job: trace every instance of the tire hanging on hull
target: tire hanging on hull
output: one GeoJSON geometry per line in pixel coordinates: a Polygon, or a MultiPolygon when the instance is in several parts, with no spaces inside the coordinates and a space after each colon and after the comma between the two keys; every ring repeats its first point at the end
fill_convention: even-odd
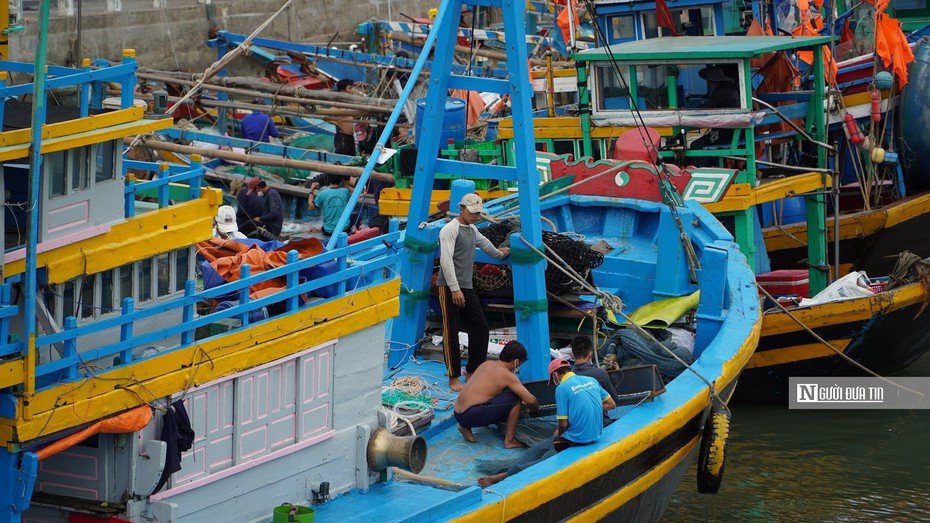
{"type": "Polygon", "coordinates": [[[726,407],[715,401],[703,429],[697,469],[697,484],[699,493],[717,494],[724,474],[725,456],[729,440],[730,412],[726,407]]]}

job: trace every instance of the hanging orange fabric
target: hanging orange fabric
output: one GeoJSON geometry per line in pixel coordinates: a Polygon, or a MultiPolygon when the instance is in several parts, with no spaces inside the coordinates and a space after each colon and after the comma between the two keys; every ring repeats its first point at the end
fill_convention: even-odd
{"type": "Polygon", "coordinates": [[[467,113],[466,123],[468,128],[473,127],[480,117],[485,105],[479,92],[461,89],[456,89],[452,91],[452,96],[466,101],[467,113]]]}
{"type": "MultiPolygon", "coordinates": [[[[810,4],[809,0],[797,0],[797,4],[800,15],[801,25],[791,33],[798,36],[816,36],[820,34],[814,27],[810,20],[810,4]]],[[[825,79],[829,85],[835,83],[838,70],[836,63],[828,46],[823,46],[824,70],[825,79]]],[[[813,63],[813,51],[801,51],[796,54],[799,59],[809,64],[813,63]]],[[[814,0],[815,6],[822,6],[822,0],[814,0]]],[[[822,21],[818,24],[822,27],[822,21]]]]}
{"type": "Polygon", "coordinates": [[[891,67],[901,87],[907,84],[908,78],[907,65],[914,61],[915,57],[901,29],[901,22],[881,11],[877,16],[875,31],[875,53],[881,57],[885,68],[891,67]]]}
{"type": "Polygon", "coordinates": [[[556,19],[556,23],[560,28],[565,44],[569,44],[571,41],[571,35],[573,34],[574,28],[579,26],[576,4],[575,0],[572,0],[560,13],[556,19]],[[571,11],[571,18],[575,26],[570,28],[569,13],[569,8],[571,11]]]}
{"type": "Polygon", "coordinates": [[[101,433],[107,433],[111,434],[136,432],[144,428],[152,418],[152,409],[147,404],[97,422],[77,432],[64,437],[35,452],[40,460],[47,458],[71,447],[93,435],[101,433]]]}
{"type": "MultiPolygon", "coordinates": [[[[764,30],[758,20],[754,18],[750,26],[747,31],[747,36],[772,36],[771,30],[767,28],[764,30]]],[[[751,59],[750,64],[752,67],[761,68],[770,60],[775,53],[773,52],[763,54],[761,57],[751,59]]]]}

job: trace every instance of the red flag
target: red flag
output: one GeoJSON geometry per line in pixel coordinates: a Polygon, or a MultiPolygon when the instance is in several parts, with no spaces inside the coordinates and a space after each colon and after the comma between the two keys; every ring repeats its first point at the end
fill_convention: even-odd
{"type": "Polygon", "coordinates": [[[850,23],[850,19],[847,17],[844,21],[843,26],[841,31],[840,44],[847,43],[845,42],[852,41],[855,37],[854,33],[851,29],[850,23]]]}
{"type": "Polygon", "coordinates": [[[673,22],[671,13],[665,0],[656,0],[656,20],[658,26],[669,30],[673,36],[680,36],[680,33],[678,33],[673,22]]]}

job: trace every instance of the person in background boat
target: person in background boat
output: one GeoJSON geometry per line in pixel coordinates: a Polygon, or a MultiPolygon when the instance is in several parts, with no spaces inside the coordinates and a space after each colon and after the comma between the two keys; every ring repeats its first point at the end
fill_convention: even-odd
{"type": "MultiPolygon", "coordinates": [[[[576,375],[594,378],[603,389],[608,393],[615,403],[619,401],[618,395],[612,382],[605,369],[595,366],[592,361],[594,356],[593,345],[590,337],[586,335],[578,335],[571,340],[572,355],[574,362],[573,368],[576,375]]],[[[610,418],[605,416],[605,422],[610,423],[610,418]]]]}
{"type": "Polygon", "coordinates": [[[440,258],[438,281],[439,300],[443,321],[443,349],[450,389],[454,391],[462,391],[462,384],[459,378],[461,374],[461,358],[458,335],[460,329],[468,332],[468,360],[466,371],[466,379],[486,360],[489,340],[489,330],[477,292],[473,288],[473,268],[477,247],[493,258],[503,259],[509,256],[510,249],[506,247],[499,250],[473,225],[484,219],[492,220],[484,210],[482,200],[476,193],[469,193],[462,198],[459,205],[460,214],[439,230],[440,258]]]}
{"type": "MultiPolygon", "coordinates": [[[[271,117],[263,112],[258,111],[254,111],[243,117],[241,124],[242,134],[244,138],[254,141],[263,142],[269,142],[269,137],[277,138],[279,134],[277,129],[271,117]]],[[[264,104],[264,99],[254,99],[253,104],[260,105],[264,104]]]]}
{"type": "MultiPolygon", "coordinates": [[[[700,70],[698,75],[707,82],[708,91],[700,106],[703,109],[717,109],[740,108],[740,97],[735,76],[727,74],[722,66],[711,65],[700,70]]],[[[719,128],[710,128],[706,133],[692,143],[688,148],[695,150],[724,147],[729,147],[734,133],[733,129],[719,128]]],[[[692,159],[692,164],[697,167],[707,167],[717,165],[718,160],[711,157],[696,157],[692,159]]]]}
{"type": "MultiPolygon", "coordinates": [[[[335,232],[339,219],[347,205],[357,178],[328,174],[326,179],[327,187],[320,189],[318,182],[312,182],[307,202],[307,208],[311,211],[319,208],[323,219],[322,230],[326,240],[335,232]]],[[[355,221],[350,219],[348,226],[355,221]]]]}
{"type": "Polygon", "coordinates": [[[261,180],[257,176],[249,179],[246,185],[240,188],[237,194],[238,207],[236,213],[236,219],[239,231],[248,237],[256,228],[256,224],[253,219],[262,215],[264,210],[264,201],[255,189],[261,180]]]}
{"type": "MultiPolygon", "coordinates": [[[[332,118],[325,121],[333,124],[336,128],[336,132],[334,136],[334,153],[352,156],[356,156],[356,145],[354,135],[354,126],[352,118],[332,118]]],[[[349,79],[340,79],[334,86],[334,91],[348,93],[354,82],[349,79]]]]}
{"type": "Polygon", "coordinates": [[[357,148],[358,154],[363,155],[371,155],[377,143],[378,137],[376,133],[376,127],[366,123],[355,123],[353,128],[354,138],[357,148]]]}
{"type": "Polygon", "coordinates": [[[226,239],[233,240],[244,239],[247,237],[239,231],[237,222],[236,211],[233,207],[225,205],[219,207],[217,215],[214,219],[214,229],[213,234],[214,238],[226,239]]]}
{"type": "Polygon", "coordinates": [[[257,238],[266,241],[275,240],[280,233],[283,225],[283,207],[281,198],[278,192],[274,189],[268,186],[263,179],[256,186],[255,190],[263,199],[263,210],[261,215],[253,219],[256,225],[256,230],[248,237],[257,238]]]}
{"type": "Polygon", "coordinates": [[[539,406],[537,399],[528,391],[515,374],[527,357],[526,348],[519,342],[513,339],[504,346],[499,356],[499,361],[486,361],[479,366],[468,380],[454,403],[454,417],[458,423],[458,427],[465,441],[473,443],[478,441],[471,429],[506,422],[504,441],[504,448],[523,448],[527,446],[515,438],[517,423],[520,415],[521,405],[525,404],[532,411],[538,410],[539,406]]]}
{"type": "Polygon", "coordinates": [[[616,407],[616,403],[609,393],[600,386],[596,379],[586,376],[582,376],[572,372],[570,363],[566,359],[558,358],[550,362],[548,369],[550,378],[549,385],[556,385],[556,416],[558,424],[553,442],[555,450],[559,452],[574,446],[583,446],[594,442],[601,436],[604,413],[616,407]]]}

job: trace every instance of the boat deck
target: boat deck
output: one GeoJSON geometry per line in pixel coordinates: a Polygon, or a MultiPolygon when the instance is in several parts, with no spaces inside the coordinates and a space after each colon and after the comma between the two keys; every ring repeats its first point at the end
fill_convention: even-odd
{"type": "MultiPolygon", "coordinates": [[[[457,395],[448,389],[444,364],[439,361],[417,361],[415,365],[408,363],[395,375],[385,380],[385,388],[395,379],[405,377],[420,377],[429,385],[426,393],[432,397],[435,417],[429,427],[419,431],[427,440],[428,448],[427,461],[421,475],[440,479],[466,486],[474,486],[478,477],[498,472],[499,468],[517,459],[523,451],[519,449],[503,449],[503,425],[499,429],[494,426],[474,429],[473,433],[479,439],[477,443],[466,443],[457,429],[457,424],[453,416],[453,404],[457,395]]],[[[554,416],[521,421],[518,431],[518,438],[529,444],[551,437],[555,424],[554,416]],[[542,428],[552,426],[547,431],[542,428]]]]}

